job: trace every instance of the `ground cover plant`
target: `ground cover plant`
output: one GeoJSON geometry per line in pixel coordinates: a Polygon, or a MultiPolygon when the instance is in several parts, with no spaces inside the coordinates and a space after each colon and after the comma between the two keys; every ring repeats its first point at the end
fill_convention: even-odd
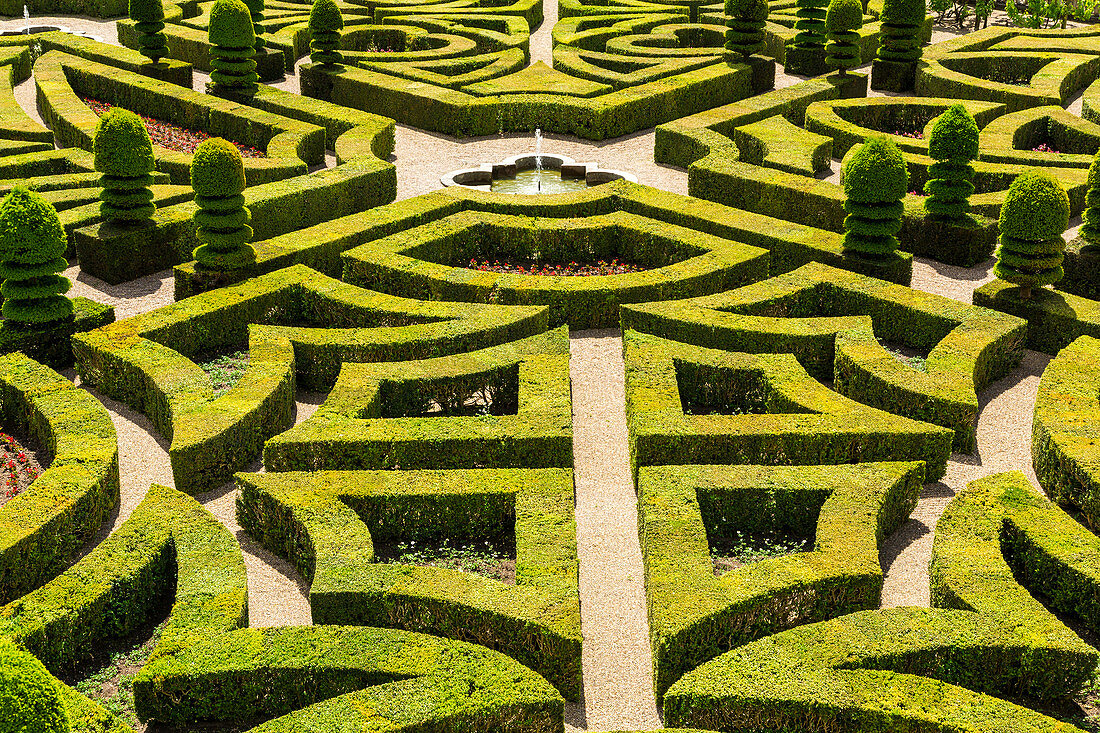
{"type": "MultiPolygon", "coordinates": [[[[154,144],[174,151],[193,154],[198,145],[212,136],[202,131],[184,128],[174,124],[145,115],[139,115],[144,123],[154,144]]],[[[266,158],[266,153],[258,148],[235,141],[230,141],[240,152],[242,156],[252,158],[266,158]]],[[[110,103],[85,97],[83,101],[98,115],[103,116],[114,106],[110,103]]]]}

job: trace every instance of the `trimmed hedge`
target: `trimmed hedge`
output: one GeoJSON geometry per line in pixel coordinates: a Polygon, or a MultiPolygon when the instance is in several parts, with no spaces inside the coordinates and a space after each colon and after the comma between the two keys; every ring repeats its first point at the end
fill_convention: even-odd
{"type": "Polygon", "coordinates": [[[1028,321],[1027,348],[1042,352],[1053,356],[1080,336],[1085,335],[1100,339],[1100,302],[1071,294],[1045,288],[1034,289],[1031,298],[1025,300],[1020,297],[1020,287],[1001,280],[995,280],[975,290],[973,294],[973,304],[1011,314],[1028,321]]]}
{"type": "Polygon", "coordinates": [[[1010,372],[1021,360],[1026,329],[1020,319],[915,290],[812,263],[790,273],[736,290],[700,298],[623,307],[622,326],[699,346],[751,353],[792,353],[815,380],[833,381],[836,391],[863,404],[954,429],[954,451],[971,452],[976,446],[977,393],[1010,372]],[[877,339],[902,345],[928,354],[924,371],[906,366],[885,349],[877,339]]]}
{"type": "Polygon", "coordinates": [[[627,417],[632,460],[635,470],[652,465],[694,463],[825,465],[893,460],[924,460],[930,481],[942,476],[950,453],[954,431],[866,406],[834,392],[812,378],[791,354],[745,354],[691,346],[628,330],[625,335],[627,417]],[[705,414],[688,414],[686,410],[697,402],[705,414]],[[706,414],[713,409],[723,414],[706,414]]]}
{"type": "Polygon", "coordinates": [[[309,16],[309,20],[311,61],[325,66],[331,66],[343,63],[343,57],[338,49],[340,41],[340,33],[344,27],[344,22],[339,9],[334,0],[314,0],[309,16]]]}
{"type": "Polygon", "coordinates": [[[828,169],[832,161],[833,139],[798,128],[780,114],[754,123],[734,128],[732,137],[740,153],[740,159],[745,162],[807,176],[811,176],[828,169]]]}
{"type": "Polygon", "coordinates": [[[253,236],[250,211],[244,204],[245,174],[242,157],[236,147],[221,138],[211,138],[202,142],[195,150],[191,168],[191,181],[198,209],[193,216],[196,226],[196,236],[203,243],[193,251],[199,272],[218,272],[234,270],[246,267],[255,261],[255,252],[249,243],[253,236]]]}
{"type": "Polygon", "coordinates": [[[879,562],[879,544],[905,521],[916,503],[924,477],[923,463],[866,463],[858,466],[671,466],[640,469],[638,478],[639,532],[645,568],[656,691],[660,697],[680,676],[730,649],[792,627],[879,606],[883,575],[879,562]],[[792,532],[800,536],[816,537],[813,551],[762,560],[715,577],[708,538],[711,533],[732,537],[736,531],[757,534],[792,532]]]}
{"type": "Polygon", "coordinates": [[[309,389],[322,389],[334,383],[342,362],[417,359],[491,345],[543,331],[548,326],[545,308],[484,305],[428,304],[362,290],[334,280],[299,265],[189,299],[73,338],[81,379],[146,415],[160,433],[173,442],[169,450],[176,487],[193,494],[224,484],[258,455],[264,440],[291,425],[295,382],[309,389]],[[242,379],[230,393],[214,399],[209,377],[189,359],[201,351],[242,348],[248,342],[251,362],[242,379]]]}
{"type": "Polygon", "coordinates": [[[71,729],[67,713],[62,702],[58,683],[38,660],[0,636],[0,720],[2,720],[4,733],[70,733],[71,729]]]}
{"type": "Polygon", "coordinates": [[[241,492],[237,504],[238,522],[271,552],[290,559],[310,584],[309,598],[314,623],[399,628],[467,640],[503,652],[544,676],[567,698],[575,699],[581,690],[581,646],[572,473],[569,469],[485,469],[442,471],[339,471],[237,474],[241,492]],[[374,543],[386,541],[463,541],[500,540],[514,535],[517,579],[512,586],[461,571],[374,562],[374,543]]]}

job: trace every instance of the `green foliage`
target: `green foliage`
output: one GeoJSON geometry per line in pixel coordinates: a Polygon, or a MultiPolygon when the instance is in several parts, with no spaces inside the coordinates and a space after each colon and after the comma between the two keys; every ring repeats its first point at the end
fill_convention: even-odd
{"type": "Polygon", "coordinates": [[[135,26],[139,34],[138,41],[138,49],[141,54],[147,57],[155,64],[162,58],[168,55],[166,35],[162,32],[165,25],[162,0],[129,0],[129,17],[135,22],[135,26]]]}
{"type": "Polygon", "coordinates": [[[970,162],[978,157],[979,129],[974,119],[963,104],[955,104],[937,118],[929,137],[929,155],[938,162],[929,167],[929,179],[923,188],[927,196],[924,205],[931,219],[962,224],[969,222],[969,198],[975,189],[972,181],[974,169],[970,162]]]}
{"type": "Polygon", "coordinates": [[[200,268],[216,271],[235,270],[252,264],[255,260],[255,251],[249,243],[252,238],[251,215],[241,194],[245,186],[243,161],[237,148],[222,138],[211,138],[198,145],[192,159],[191,180],[198,209],[194,215],[197,231],[196,236],[203,244],[193,252],[200,268]]]}
{"type": "Polygon", "coordinates": [[[73,303],[65,296],[72,284],[68,279],[57,274],[63,272],[68,266],[65,259],[66,237],[56,210],[40,194],[16,186],[0,204],[0,276],[3,280],[0,290],[4,297],[2,311],[5,322],[16,326],[33,327],[66,320],[73,315],[73,303]]]}
{"type": "Polygon", "coordinates": [[[844,171],[845,209],[843,250],[847,253],[869,259],[884,259],[892,256],[898,246],[896,235],[901,231],[903,210],[902,201],[908,189],[908,173],[904,158],[895,143],[884,136],[866,142],[848,159],[844,171]]]}
{"type": "Polygon", "coordinates": [[[1030,294],[1030,288],[1052,284],[1063,277],[1062,259],[1065,246],[1063,234],[1068,224],[1070,207],[1067,193],[1058,180],[1045,171],[1028,171],[1018,176],[1011,185],[1001,209],[999,224],[1001,234],[994,273],[1002,280],[1023,286],[1024,297],[1030,294]]]}
{"type": "Polygon", "coordinates": [[[968,162],[977,159],[979,151],[979,129],[972,115],[962,103],[956,103],[939,116],[934,124],[929,137],[929,156],[938,161],[953,160],[968,162]]]}
{"type": "Polygon", "coordinates": [[[244,94],[252,94],[256,92],[258,77],[254,58],[256,38],[249,8],[240,0],[217,0],[210,12],[209,29],[209,41],[211,45],[211,79],[215,89],[244,94]]]}
{"type": "Polygon", "coordinates": [[[119,107],[113,107],[100,118],[93,137],[94,168],[102,174],[101,213],[107,221],[118,223],[135,223],[149,220],[155,211],[151,189],[154,160],[151,140],[143,122],[138,115],[119,107]]]}
{"type": "Polygon", "coordinates": [[[859,36],[858,31],[863,25],[863,10],[860,0],[831,0],[827,11],[826,28],[830,42],[827,49],[826,63],[839,69],[842,74],[848,69],[860,65],[859,36]]]}
{"type": "Polygon", "coordinates": [[[8,640],[0,636],[0,733],[70,733],[70,722],[60,697],[58,683],[37,659],[21,650],[8,640]]]}
{"type": "Polygon", "coordinates": [[[1059,26],[1064,29],[1068,20],[1080,22],[1088,22],[1100,6],[1100,0],[1028,0],[1025,10],[1019,10],[1013,2],[1006,5],[1007,14],[1014,25],[1024,28],[1046,28],[1059,26]]]}
{"type": "Polygon", "coordinates": [[[796,11],[797,20],[794,27],[797,32],[792,42],[794,46],[804,49],[819,49],[824,50],[827,39],[826,32],[826,23],[828,0],[797,0],[796,11]]]}
{"type": "Polygon", "coordinates": [[[1088,170],[1088,190],[1086,196],[1086,209],[1083,214],[1081,227],[1079,231],[1080,236],[1091,246],[1100,245],[1100,151],[1098,151],[1088,170]]]}
{"type": "Polygon", "coordinates": [[[877,58],[887,61],[914,62],[922,55],[919,29],[925,18],[925,7],[924,0],[885,0],[880,17],[881,24],[880,35],[881,42],[877,52],[877,58]]]}
{"type": "Polygon", "coordinates": [[[343,62],[342,54],[338,50],[342,31],[344,24],[341,12],[334,0],[314,0],[310,13],[308,23],[311,39],[310,43],[311,55],[311,60],[324,66],[332,66],[343,62]]]}
{"type": "Polygon", "coordinates": [[[764,30],[769,12],[768,0],[726,0],[725,9],[727,28],[724,47],[727,51],[741,55],[746,59],[751,55],[764,49],[764,30]]]}
{"type": "Polygon", "coordinates": [[[263,25],[265,6],[264,0],[243,0],[248,8],[252,19],[254,36],[255,36],[254,47],[257,53],[261,53],[266,44],[265,40],[261,37],[265,30],[263,25]]]}

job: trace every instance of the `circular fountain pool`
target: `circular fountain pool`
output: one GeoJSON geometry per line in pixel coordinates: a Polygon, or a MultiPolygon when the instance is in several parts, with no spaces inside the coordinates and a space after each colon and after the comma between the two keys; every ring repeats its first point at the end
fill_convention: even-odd
{"type": "Polygon", "coordinates": [[[594,163],[578,163],[566,156],[551,154],[521,154],[506,159],[496,164],[484,164],[478,168],[455,170],[441,178],[443,186],[458,186],[500,193],[523,194],[550,194],[577,191],[611,181],[623,179],[637,182],[637,178],[626,172],[602,169],[594,163]]]}

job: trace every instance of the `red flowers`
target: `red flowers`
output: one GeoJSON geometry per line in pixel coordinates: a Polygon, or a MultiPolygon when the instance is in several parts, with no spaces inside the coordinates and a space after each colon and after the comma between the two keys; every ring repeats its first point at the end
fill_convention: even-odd
{"type": "MultiPolygon", "coordinates": [[[[143,120],[150,135],[153,144],[174,151],[184,153],[192,153],[201,142],[211,137],[208,133],[185,128],[160,120],[143,115],[139,115],[143,120]]],[[[267,154],[257,148],[233,141],[229,141],[237,147],[243,157],[256,158],[264,158],[267,154]]],[[[106,113],[113,105],[109,103],[89,98],[82,99],[99,117],[106,113]]]]}
{"type": "Polygon", "coordinates": [[[633,263],[623,262],[618,260],[590,262],[551,263],[531,261],[516,261],[495,259],[491,262],[487,260],[480,260],[470,259],[467,268],[481,271],[541,276],[601,276],[634,273],[649,269],[633,263]]]}
{"type": "Polygon", "coordinates": [[[35,460],[8,434],[0,432],[0,457],[3,485],[0,489],[0,505],[11,499],[23,490],[40,475],[41,469],[35,460]]]}
{"type": "Polygon", "coordinates": [[[1040,143],[1040,144],[1032,149],[1032,150],[1036,152],[1055,153],[1060,153],[1060,151],[1049,145],[1045,143],[1040,143]]]}

